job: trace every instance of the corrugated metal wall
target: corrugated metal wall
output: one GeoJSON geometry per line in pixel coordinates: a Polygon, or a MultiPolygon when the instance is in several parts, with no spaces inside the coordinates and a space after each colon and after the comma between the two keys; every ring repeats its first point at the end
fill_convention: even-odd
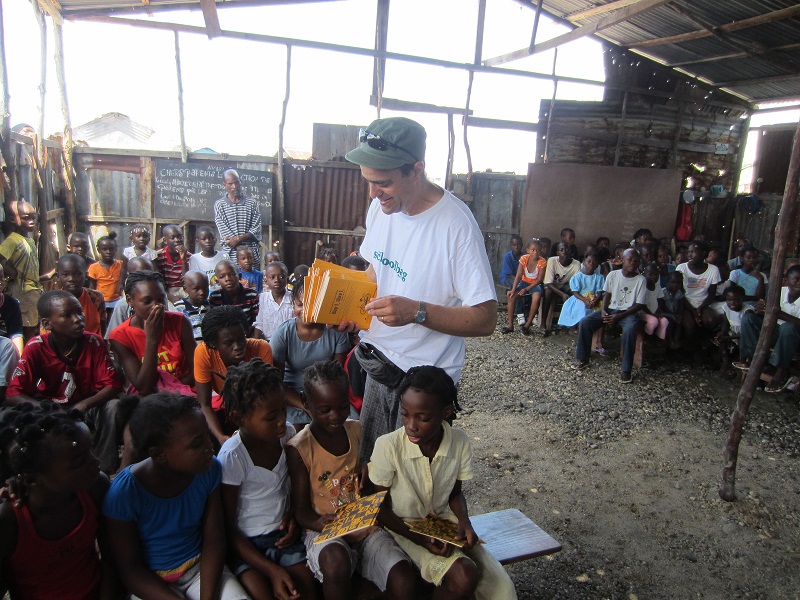
{"type": "Polygon", "coordinates": [[[468,192],[466,175],[458,175],[454,177],[454,194],[465,200],[473,213],[484,235],[484,240],[491,267],[496,281],[502,262],[503,255],[509,250],[511,234],[519,234],[522,206],[524,201],[526,180],[524,176],[494,173],[473,173],[468,192]]]}

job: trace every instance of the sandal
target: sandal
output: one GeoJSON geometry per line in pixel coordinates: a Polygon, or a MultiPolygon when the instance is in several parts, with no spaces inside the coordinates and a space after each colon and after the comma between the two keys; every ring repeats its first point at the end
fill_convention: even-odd
{"type": "Polygon", "coordinates": [[[506,326],[505,326],[501,329],[501,332],[502,334],[506,334],[513,333],[514,329],[506,326]]]}
{"type": "Polygon", "coordinates": [[[627,373],[621,372],[620,375],[619,382],[622,384],[628,384],[632,383],[632,375],[631,373],[627,373]]]}
{"type": "Polygon", "coordinates": [[[745,362],[733,362],[732,365],[735,368],[742,371],[748,371],[750,367],[750,364],[745,362]]]}
{"type": "Polygon", "coordinates": [[[774,379],[770,382],[763,388],[766,393],[780,393],[788,387],[791,382],[791,378],[787,378],[786,380],[781,383],[776,384],[774,379]]]}
{"type": "Polygon", "coordinates": [[[580,361],[574,362],[570,367],[574,370],[582,370],[588,367],[589,367],[590,363],[588,360],[582,360],[584,361],[580,361]]]}
{"type": "Polygon", "coordinates": [[[602,356],[606,356],[608,353],[606,349],[602,347],[598,347],[600,348],[595,348],[593,351],[598,354],[602,356]]]}
{"type": "Polygon", "coordinates": [[[523,326],[525,325],[521,326],[521,330],[524,335],[529,336],[531,332],[530,331],[530,327],[528,326],[523,326]]]}

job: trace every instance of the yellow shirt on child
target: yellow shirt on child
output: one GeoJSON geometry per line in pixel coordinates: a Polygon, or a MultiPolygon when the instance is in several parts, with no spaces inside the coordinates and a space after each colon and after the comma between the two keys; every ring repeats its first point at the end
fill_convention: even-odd
{"type": "Polygon", "coordinates": [[[462,429],[453,429],[448,423],[442,422],[444,431],[442,441],[432,461],[423,455],[419,447],[408,440],[404,427],[377,438],[369,466],[370,479],[377,485],[390,488],[393,512],[402,519],[421,519],[432,513],[441,518],[457,521],[449,506],[449,498],[457,480],[464,481],[473,479],[472,462],[472,450],[468,435],[462,429]]]}

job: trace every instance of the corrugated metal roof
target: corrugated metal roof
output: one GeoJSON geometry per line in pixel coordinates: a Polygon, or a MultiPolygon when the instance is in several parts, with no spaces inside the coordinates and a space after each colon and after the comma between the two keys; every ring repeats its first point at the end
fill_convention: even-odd
{"type": "MultiPolygon", "coordinates": [[[[637,44],[651,40],[665,38],[704,30],[701,24],[708,24],[715,33],[705,31],[705,36],[673,43],[650,45],[638,49],[647,55],[668,65],[701,60],[705,61],[681,66],[681,70],[715,83],[738,82],[727,89],[754,102],[764,102],[781,98],[800,97],[800,48],[769,51],[775,48],[800,43],[800,13],[791,13],[789,17],[739,29],[726,27],[733,23],[798,6],[797,0],[676,0],[599,31],[599,36],[617,45],[637,49],[637,44]],[[712,61],[706,59],[743,53],[744,47],[753,50],[754,54],[712,61]],[[748,83],[746,81],[784,76],[786,80],[748,83]]],[[[579,11],[611,4],[613,0],[545,0],[543,4],[545,10],[557,18],[570,20],[570,15],[579,11]]],[[[575,27],[596,22],[625,8],[570,21],[575,27]]]]}

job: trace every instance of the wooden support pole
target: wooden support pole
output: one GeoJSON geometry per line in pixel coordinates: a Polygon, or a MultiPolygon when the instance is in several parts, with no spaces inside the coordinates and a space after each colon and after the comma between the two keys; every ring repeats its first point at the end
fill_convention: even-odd
{"type": "MultiPolygon", "coordinates": [[[[375,48],[376,53],[385,53],[387,48],[389,10],[390,0],[378,0],[376,17],[375,48]]],[[[372,95],[377,97],[377,118],[381,118],[381,112],[383,105],[383,94],[385,79],[385,75],[386,59],[383,55],[374,57],[373,82],[372,95]]]]}
{"type": "Polygon", "coordinates": [[[16,186],[16,161],[13,155],[11,139],[10,112],[10,97],[7,66],[5,52],[2,0],[0,0],[0,83],[2,87],[2,93],[0,93],[0,152],[6,165],[8,181],[8,187],[4,178],[2,187],[6,206],[6,213],[10,214],[7,203],[17,199],[16,186]]]}
{"type": "Polygon", "coordinates": [[[686,103],[682,100],[684,92],[684,85],[681,81],[679,84],[678,97],[679,95],[678,107],[678,117],[677,126],[675,134],[670,162],[670,169],[677,169],[677,160],[680,143],[680,138],[682,131],[684,114],[686,103]]]}
{"type": "Polygon", "coordinates": [[[277,187],[277,211],[273,211],[273,218],[277,217],[278,223],[278,237],[280,241],[283,241],[285,201],[284,156],[284,129],[286,121],[286,116],[290,97],[291,65],[292,45],[286,45],[286,63],[285,92],[282,107],[281,121],[279,125],[278,140],[277,187]]]}
{"type": "Polygon", "coordinates": [[[624,132],[624,128],[626,119],[626,115],[628,96],[628,92],[626,91],[623,97],[623,101],[621,113],[621,117],[616,145],[615,149],[614,166],[618,166],[624,132]]]}
{"type": "Polygon", "coordinates": [[[533,54],[535,50],[535,42],[538,30],[539,22],[543,4],[543,0],[538,0],[535,14],[534,21],[529,49],[529,53],[533,54]]]}
{"type": "MultiPolygon", "coordinates": [[[[737,398],[737,403],[730,422],[724,454],[724,461],[719,496],[726,501],[732,501],[736,499],[735,487],[739,445],[742,437],[742,429],[762,370],[766,364],[770,353],[770,344],[777,325],[777,318],[780,310],[779,301],[782,287],[776,283],[769,286],[766,302],[766,310],[762,327],[751,364],[737,398]]],[[[792,233],[791,228],[793,219],[798,207],[798,178],[800,178],[800,121],[795,134],[782,204],[776,228],[771,271],[777,279],[783,274],[788,242],[792,233]]]]}
{"type": "MultiPolygon", "coordinates": [[[[548,156],[551,131],[552,120],[557,92],[558,82],[554,80],[554,87],[548,114],[545,138],[545,143],[543,157],[544,158],[543,162],[547,163],[549,159],[549,154],[548,156]]],[[[555,48],[552,71],[555,75],[557,64],[558,48],[555,48]]]]}
{"type": "Polygon", "coordinates": [[[63,37],[62,24],[54,21],[54,60],[64,122],[63,151],[63,174],[66,192],[66,214],[65,225],[68,231],[77,231],[77,217],[72,152],[74,145],[72,133],[64,66],[63,37]]]}
{"type": "Polygon", "coordinates": [[[185,129],[184,108],[181,64],[179,38],[179,33],[175,30],[174,35],[175,59],[176,67],[178,108],[179,118],[179,129],[181,148],[181,159],[183,163],[187,163],[188,155],[185,138],[185,129]]]}
{"type": "Polygon", "coordinates": [[[445,188],[452,191],[452,184],[453,166],[455,146],[455,137],[453,113],[448,113],[447,117],[448,127],[448,154],[445,178],[445,188]]]}
{"type": "Polygon", "coordinates": [[[39,162],[43,165],[46,163],[45,158],[45,145],[41,143],[44,139],[45,107],[46,88],[47,54],[47,33],[45,16],[36,0],[32,4],[39,31],[40,53],[40,76],[39,93],[40,97],[39,110],[39,120],[37,132],[40,141],[39,146],[39,162]]]}

